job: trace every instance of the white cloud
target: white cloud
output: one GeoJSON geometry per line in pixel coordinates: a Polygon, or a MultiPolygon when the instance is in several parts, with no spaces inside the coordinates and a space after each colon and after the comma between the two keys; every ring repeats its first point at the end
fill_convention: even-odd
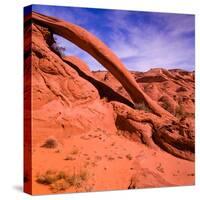
{"type": "MultiPolygon", "coordinates": [[[[136,26],[128,24],[124,16],[120,20],[119,24],[123,24],[124,19],[124,25],[123,30],[127,34],[119,35],[118,30],[113,30],[113,40],[111,44],[111,47],[116,54],[120,57],[128,69],[133,70],[145,71],[149,69],[154,67],[173,68],[182,68],[186,70],[194,70],[194,38],[190,37],[184,37],[184,35],[194,31],[194,22],[193,17],[180,15],[174,16],[169,19],[163,15],[160,19],[164,26],[164,29],[158,30],[159,26],[156,26],[155,23],[145,24],[142,26],[136,26]]],[[[112,17],[110,20],[114,20],[112,17]]]]}

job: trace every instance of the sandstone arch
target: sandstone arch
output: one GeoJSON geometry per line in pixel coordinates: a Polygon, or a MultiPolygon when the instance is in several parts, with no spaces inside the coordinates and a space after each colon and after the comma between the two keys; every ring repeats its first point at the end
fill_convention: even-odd
{"type": "MultiPolygon", "coordinates": [[[[36,13],[32,11],[32,16],[26,20],[32,19],[34,23],[42,26],[48,28],[51,32],[59,35],[70,41],[79,47],[87,52],[91,55],[106,68],[110,71],[126,90],[130,96],[134,103],[145,103],[146,106],[151,109],[154,114],[150,113],[142,113],[139,119],[135,119],[140,116],[138,116],[138,112],[133,109],[129,110],[128,108],[124,108],[120,109],[121,105],[120,107],[115,101],[114,107],[116,114],[121,115],[125,115],[125,118],[141,123],[147,123],[151,125],[153,130],[153,133],[149,140],[153,140],[156,144],[166,151],[176,156],[189,160],[194,160],[194,140],[192,139],[185,138],[181,134],[181,128],[182,132],[187,131],[188,127],[181,127],[177,119],[172,115],[160,106],[147,95],[143,92],[134,78],[131,74],[125,67],[118,57],[101,41],[93,35],[86,30],[78,26],[65,21],[54,18],[36,13]]],[[[126,105],[122,105],[123,108],[126,105]]]]}
{"type": "Polygon", "coordinates": [[[156,114],[160,116],[164,116],[168,118],[173,118],[172,115],[165,110],[143,92],[129,71],[125,67],[118,57],[100,40],[92,34],[86,30],[74,24],[58,19],[33,12],[32,13],[32,19],[35,23],[43,26],[49,28],[52,32],[61,36],[65,38],[87,52],[91,55],[100,63],[111,72],[127,91],[134,103],[144,103],[148,107],[156,114]]]}

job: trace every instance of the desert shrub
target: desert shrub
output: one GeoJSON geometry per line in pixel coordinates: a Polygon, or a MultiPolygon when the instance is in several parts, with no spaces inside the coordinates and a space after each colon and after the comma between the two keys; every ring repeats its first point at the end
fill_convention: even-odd
{"type": "Polygon", "coordinates": [[[108,97],[105,97],[105,95],[102,99],[103,103],[109,102],[109,101],[108,97]]]}
{"type": "Polygon", "coordinates": [[[57,173],[57,178],[60,179],[65,179],[67,175],[66,174],[64,171],[61,171],[57,173]]]}
{"type": "Polygon", "coordinates": [[[54,43],[53,43],[51,47],[53,51],[62,57],[66,55],[65,54],[66,48],[61,46],[59,46],[56,42],[54,43]]]}
{"type": "Polygon", "coordinates": [[[149,106],[146,106],[144,102],[140,103],[136,103],[134,104],[134,108],[138,110],[142,110],[148,112],[152,112],[150,108],[147,107],[149,106]]]}
{"type": "Polygon", "coordinates": [[[175,116],[178,117],[182,116],[184,112],[183,110],[183,106],[180,105],[176,107],[175,112],[175,116]]]}
{"type": "Polygon", "coordinates": [[[81,180],[79,176],[78,177],[75,173],[69,176],[67,176],[66,180],[69,184],[71,186],[80,187],[81,185],[81,180]]]}
{"type": "Polygon", "coordinates": [[[80,177],[82,181],[86,181],[87,180],[89,175],[87,171],[83,170],[81,170],[80,173],[80,177]]]}
{"type": "Polygon", "coordinates": [[[51,184],[59,179],[57,176],[56,172],[54,171],[49,170],[47,171],[42,175],[39,175],[36,180],[38,183],[47,185],[51,184]]]}
{"type": "Polygon", "coordinates": [[[52,184],[51,183],[50,189],[54,192],[64,191],[70,187],[70,185],[64,180],[66,179],[61,179],[57,181],[52,184]]]}
{"type": "Polygon", "coordinates": [[[81,186],[83,182],[84,181],[88,180],[88,178],[89,176],[87,171],[85,170],[80,170],[80,172],[76,174],[75,171],[72,175],[68,175],[65,179],[70,185],[70,186],[75,187],[81,187],[81,186]]]}
{"type": "Polygon", "coordinates": [[[175,116],[178,118],[186,117],[190,115],[190,114],[186,112],[183,105],[180,105],[176,107],[175,112],[175,116]]]}
{"type": "Polygon", "coordinates": [[[48,138],[42,146],[41,144],[41,147],[50,148],[56,148],[57,146],[57,141],[56,140],[52,138],[48,138]]]}
{"type": "Polygon", "coordinates": [[[164,109],[171,113],[171,114],[176,115],[176,112],[174,106],[173,108],[173,104],[172,106],[168,101],[163,101],[161,105],[164,109]]]}
{"type": "Polygon", "coordinates": [[[170,106],[169,102],[165,101],[163,101],[161,106],[166,110],[169,111],[170,110],[170,106]]]}
{"type": "Polygon", "coordinates": [[[89,177],[88,171],[84,170],[80,170],[80,172],[78,173],[66,174],[64,171],[57,172],[55,171],[49,170],[44,173],[45,174],[39,175],[37,176],[36,181],[41,184],[48,185],[50,186],[50,188],[53,192],[57,192],[63,190],[65,190],[71,187],[73,187],[78,188],[82,186],[83,182],[87,181],[89,177]]]}

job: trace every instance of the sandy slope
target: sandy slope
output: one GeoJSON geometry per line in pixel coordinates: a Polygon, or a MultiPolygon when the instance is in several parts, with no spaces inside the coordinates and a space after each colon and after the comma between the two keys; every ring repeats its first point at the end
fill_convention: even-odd
{"type": "MultiPolygon", "coordinates": [[[[136,188],[145,187],[147,183],[140,172],[143,168],[149,175],[149,170],[154,173],[158,174],[159,178],[155,178],[148,181],[149,187],[180,185],[189,185],[194,184],[194,163],[192,162],[177,158],[161,150],[154,150],[146,147],[142,144],[130,141],[122,136],[118,136],[104,131],[98,128],[96,131],[72,136],[69,136],[62,139],[58,140],[59,146],[58,148],[52,149],[41,148],[39,145],[34,148],[33,153],[33,176],[36,177],[39,173],[43,173],[47,170],[65,171],[67,173],[77,173],[81,170],[86,170],[88,174],[88,179],[80,188],[72,187],[65,191],[58,191],[61,192],[70,192],[106,190],[127,189],[131,183],[131,179],[133,176],[136,181],[136,188]],[[160,185],[159,179],[165,179],[165,185],[160,185]],[[65,160],[67,157],[71,157],[75,160],[65,160]],[[73,153],[74,149],[78,152],[74,155],[73,153]]],[[[37,194],[50,193],[49,186],[43,185],[33,181],[33,193],[37,194]]]]}

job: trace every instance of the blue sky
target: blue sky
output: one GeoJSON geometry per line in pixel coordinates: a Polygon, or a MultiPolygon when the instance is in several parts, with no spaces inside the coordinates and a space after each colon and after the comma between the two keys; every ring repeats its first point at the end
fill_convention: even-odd
{"type": "MultiPolygon", "coordinates": [[[[98,9],[80,8],[53,6],[33,5],[32,10],[47,15],[56,17],[73,23],[85,28],[102,40],[105,44],[111,48],[114,53],[118,56],[129,70],[138,71],[146,71],[151,68],[157,67],[161,67],[169,69],[180,68],[191,71],[195,69],[195,22],[194,15],[147,12],[130,11],[98,9]]],[[[57,44],[66,48],[65,54],[77,56],[87,63],[91,70],[104,70],[106,69],[88,54],[70,42],[58,36],[55,36],[57,44]]]]}

